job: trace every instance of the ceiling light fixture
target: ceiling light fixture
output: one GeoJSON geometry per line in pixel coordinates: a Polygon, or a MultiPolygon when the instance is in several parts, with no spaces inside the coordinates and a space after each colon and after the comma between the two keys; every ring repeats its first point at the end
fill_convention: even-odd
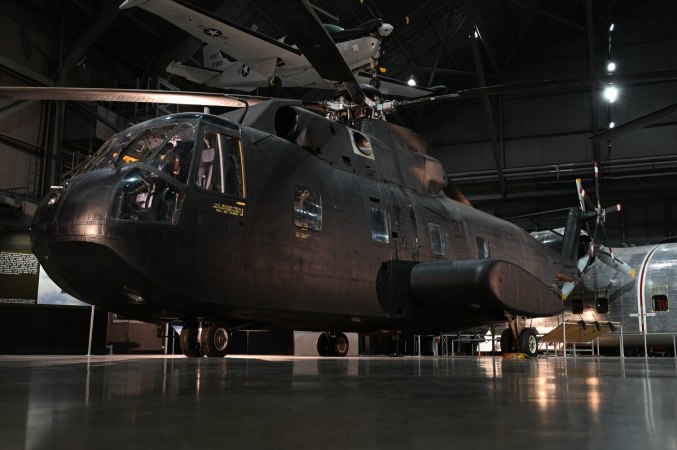
{"type": "Polygon", "coordinates": [[[608,103],[613,103],[616,99],[618,95],[618,91],[617,88],[612,85],[609,85],[605,90],[603,96],[610,102],[608,103]]]}
{"type": "Polygon", "coordinates": [[[416,86],[416,82],[413,75],[412,74],[407,82],[408,85],[414,87],[412,86],[416,86]]]}

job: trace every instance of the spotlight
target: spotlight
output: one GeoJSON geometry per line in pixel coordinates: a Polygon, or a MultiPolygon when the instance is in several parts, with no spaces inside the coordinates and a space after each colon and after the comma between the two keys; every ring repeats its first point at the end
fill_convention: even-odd
{"type": "Polygon", "coordinates": [[[607,65],[607,73],[613,73],[616,69],[616,65],[613,61],[609,61],[607,65]]]}
{"type": "Polygon", "coordinates": [[[416,82],[413,75],[412,74],[407,82],[408,85],[414,87],[412,86],[416,86],[416,82]]]}
{"type": "Polygon", "coordinates": [[[615,27],[614,23],[611,23],[609,27],[609,32],[613,32],[615,27]]]}
{"type": "Polygon", "coordinates": [[[609,128],[613,128],[615,127],[615,123],[613,121],[609,123],[609,128]]]}
{"type": "Polygon", "coordinates": [[[618,90],[613,85],[609,85],[605,90],[603,96],[610,102],[608,103],[613,103],[616,99],[618,95],[618,90]]]}

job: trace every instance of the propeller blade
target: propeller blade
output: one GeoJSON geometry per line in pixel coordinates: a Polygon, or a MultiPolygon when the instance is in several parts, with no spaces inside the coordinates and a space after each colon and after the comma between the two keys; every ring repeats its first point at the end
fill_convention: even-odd
{"type": "Polygon", "coordinates": [[[621,211],[622,209],[622,205],[620,204],[616,204],[616,205],[605,208],[605,214],[616,213],[621,211]]]}
{"type": "Polygon", "coordinates": [[[576,183],[579,200],[580,205],[582,210],[586,211],[585,205],[587,206],[589,211],[594,211],[595,207],[584,188],[582,186],[582,181],[580,178],[576,178],[576,183]]]}
{"type": "Polygon", "coordinates": [[[586,254],[578,259],[577,266],[580,275],[575,281],[563,283],[561,293],[562,300],[566,300],[566,299],[580,281],[585,273],[589,269],[590,265],[591,258],[590,254],[586,254]]]}
{"type": "Polygon", "coordinates": [[[561,293],[561,297],[563,301],[567,299],[567,298],[573,290],[578,283],[578,281],[573,281],[575,282],[565,282],[562,286],[561,293]]]}
{"type": "Polygon", "coordinates": [[[599,165],[597,161],[596,162],[595,160],[594,165],[595,184],[597,203],[597,207],[600,208],[601,206],[600,188],[599,175],[599,165]]]}
{"type": "Polygon", "coordinates": [[[343,84],[355,103],[364,103],[365,96],[353,74],[333,40],[321,23],[316,14],[305,0],[290,1],[270,0],[261,0],[256,3],[278,22],[281,27],[302,52],[304,57],[308,60],[323,79],[334,82],[343,84]]]}
{"type": "Polygon", "coordinates": [[[597,252],[597,256],[601,262],[605,264],[615,270],[619,271],[632,279],[634,279],[636,275],[636,270],[621,260],[613,256],[612,250],[610,248],[603,246],[599,246],[597,252]]]}
{"type": "Polygon", "coordinates": [[[590,140],[605,142],[629,132],[649,125],[659,120],[674,114],[677,113],[677,103],[675,103],[665,107],[636,118],[597,134],[590,136],[590,140]]]}
{"type": "Polygon", "coordinates": [[[19,100],[51,100],[74,101],[100,101],[154,103],[232,107],[241,108],[247,103],[253,105],[269,99],[265,97],[243,96],[238,97],[217,93],[212,93],[154,90],[133,90],[93,88],[55,87],[16,87],[0,86],[0,98],[19,100]]]}

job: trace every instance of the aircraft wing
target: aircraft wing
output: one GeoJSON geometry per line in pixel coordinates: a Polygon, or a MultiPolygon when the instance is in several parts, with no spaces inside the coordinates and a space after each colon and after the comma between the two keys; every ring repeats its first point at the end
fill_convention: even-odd
{"type": "Polygon", "coordinates": [[[289,45],[241,25],[213,15],[181,0],[126,0],[120,5],[121,10],[137,6],[151,13],[161,17],[202,41],[214,46],[224,52],[229,56],[250,66],[266,76],[273,76],[279,58],[289,65],[298,66],[310,66],[310,64],[297,47],[289,45]]]}

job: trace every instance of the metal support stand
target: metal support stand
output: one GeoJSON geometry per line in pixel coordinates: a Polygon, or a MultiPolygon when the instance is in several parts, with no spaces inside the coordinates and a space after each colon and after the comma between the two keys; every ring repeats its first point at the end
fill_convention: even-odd
{"type": "Polygon", "coordinates": [[[87,356],[91,356],[92,345],[93,337],[93,327],[94,323],[95,307],[91,306],[90,324],[89,328],[89,332],[88,347],[87,356]]]}

